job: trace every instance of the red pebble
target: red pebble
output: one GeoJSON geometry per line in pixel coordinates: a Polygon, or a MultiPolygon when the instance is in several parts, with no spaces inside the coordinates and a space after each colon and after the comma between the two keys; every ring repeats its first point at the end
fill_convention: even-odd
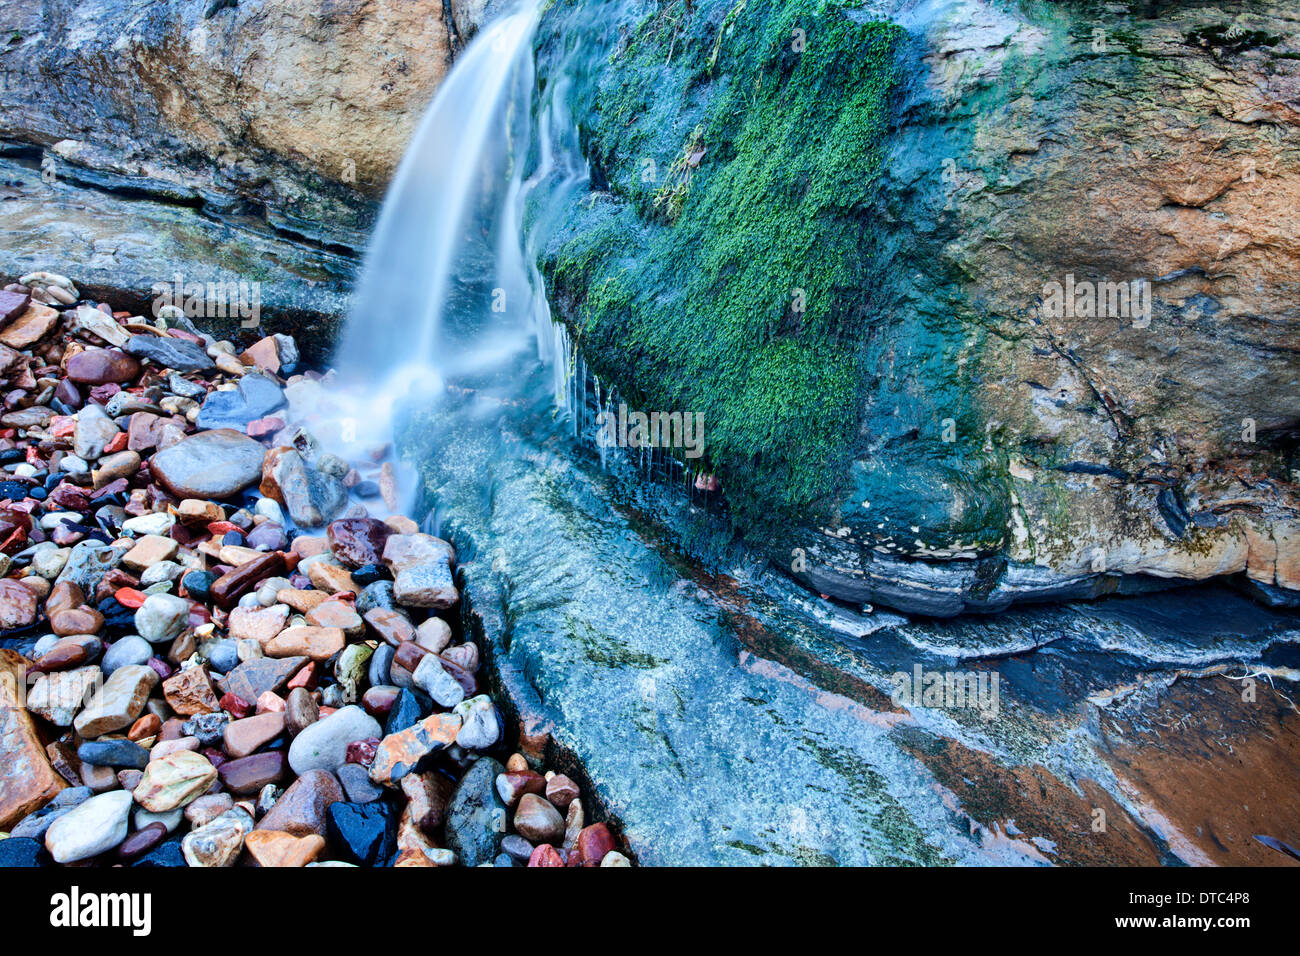
{"type": "Polygon", "coordinates": [[[346,763],[353,763],[368,767],[374,760],[380,742],[380,738],[369,738],[364,740],[348,742],[346,749],[346,763]]]}
{"type": "Polygon", "coordinates": [[[231,692],[227,692],[220,699],[219,704],[221,708],[237,719],[249,716],[253,711],[253,705],[231,692]]]}
{"type": "Polygon", "coordinates": [[[604,823],[598,823],[586,827],[580,831],[576,843],[576,848],[583,866],[598,866],[607,854],[615,849],[615,842],[612,834],[604,823]]]}
{"type": "Polygon", "coordinates": [[[128,432],[122,431],[115,435],[104,447],[104,454],[110,454],[122,451],[126,449],[128,440],[128,432]]]}
{"type": "Polygon", "coordinates": [[[554,847],[548,844],[541,844],[534,848],[527,865],[529,867],[564,867],[565,863],[554,847]]]}
{"type": "Polygon", "coordinates": [[[169,664],[157,657],[151,657],[147,663],[150,668],[154,670],[161,680],[166,680],[173,672],[169,664]]]}
{"type": "Polygon", "coordinates": [[[114,598],[124,607],[135,609],[141,607],[145,602],[146,598],[145,594],[135,589],[127,587],[123,587],[115,591],[114,598]]]}
{"type": "Polygon", "coordinates": [[[310,689],[316,686],[316,662],[313,661],[304,666],[288,683],[287,686],[290,690],[300,687],[310,689]]]}
{"type": "Polygon", "coordinates": [[[220,536],[232,531],[240,531],[239,527],[228,521],[216,521],[208,524],[207,529],[213,536],[220,536]]]}
{"type": "Polygon", "coordinates": [[[246,432],[249,436],[258,439],[271,436],[285,427],[284,421],[274,416],[271,416],[255,420],[247,425],[246,432]]]}

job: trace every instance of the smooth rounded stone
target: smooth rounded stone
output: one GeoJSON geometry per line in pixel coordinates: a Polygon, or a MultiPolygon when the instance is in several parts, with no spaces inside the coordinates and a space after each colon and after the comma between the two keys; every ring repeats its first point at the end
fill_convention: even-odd
{"type": "Polygon", "coordinates": [[[223,748],[229,756],[236,759],[245,757],[250,755],[282,733],[285,726],[285,716],[283,712],[266,712],[231,722],[226,726],[223,737],[223,748]]]}
{"type": "Polygon", "coordinates": [[[213,361],[202,347],[184,339],[172,337],[138,334],[130,337],[123,346],[124,350],[137,358],[149,360],[159,367],[179,372],[199,372],[215,368],[213,361]]]}
{"type": "Polygon", "coordinates": [[[385,686],[390,684],[390,670],[396,648],[386,643],[378,645],[369,661],[368,670],[368,680],[372,687],[385,686]]]}
{"type": "Polygon", "coordinates": [[[83,763],[80,767],[81,783],[89,787],[97,793],[102,793],[112,790],[119,789],[116,773],[112,767],[97,766],[83,763]]]}
{"type": "Polygon", "coordinates": [[[498,760],[484,756],[473,764],[458,783],[448,806],[445,827],[445,842],[464,866],[473,867],[492,862],[500,851],[502,838],[506,830],[507,811],[496,792],[494,779],[505,770],[498,760]]]}
{"type": "Polygon", "coordinates": [[[457,782],[443,772],[431,771],[430,772],[406,774],[400,782],[400,789],[409,802],[407,808],[415,824],[427,834],[434,835],[442,828],[445,822],[449,804],[457,782]]]}
{"type": "Polygon", "coordinates": [[[286,629],[264,643],[264,652],[269,657],[293,657],[302,656],[318,662],[325,662],[344,649],[346,645],[345,635],[341,629],[305,626],[293,626],[286,629]]]}
{"type": "Polygon", "coordinates": [[[397,833],[400,815],[387,801],[380,800],[368,803],[334,802],[327,808],[327,831],[330,844],[338,849],[340,855],[345,861],[366,867],[383,866],[397,851],[397,833]]]}
{"type": "Polygon", "coordinates": [[[161,823],[170,834],[176,831],[184,820],[184,812],[182,808],[157,813],[137,807],[133,815],[133,822],[136,829],[141,829],[154,823],[161,823]]]}
{"type": "Polygon", "coordinates": [[[218,428],[193,435],[155,454],[149,461],[151,473],[168,492],[179,498],[229,498],[258,481],[261,475],[264,449],[260,443],[239,431],[227,428],[218,428]]]}
{"type": "Polygon", "coordinates": [[[572,802],[580,796],[578,785],[565,774],[556,774],[546,781],[545,794],[546,799],[561,812],[565,811],[572,802]]]}
{"type": "Polygon", "coordinates": [[[326,529],[331,549],[339,562],[350,569],[370,565],[376,565],[381,562],[385,544],[394,531],[381,520],[370,518],[346,518],[331,522],[326,529]]]}
{"type": "Polygon", "coordinates": [[[292,689],[286,698],[285,709],[285,728],[290,735],[295,737],[318,720],[319,716],[319,707],[309,691],[301,687],[292,689]]]}
{"type": "Polygon", "coordinates": [[[261,497],[254,503],[254,513],[266,517],[271,521],[282,526],[285,524],[285,517],[280,505],[275,499],[267,497],[261,497]]]}
{"type": "Polygon", "coordinates": [[[291,584],[287,578],[277,576],[266,579],[257,589],[255,593],[258,604],[268,608],[278,603],[278,595],[281,590],[290,588],[291,584]]]}
{"type": "Polygon", "coordinates": [[[347,745],[353,741],[381,737],[382,730],[377,722],[358,705],[348,705],[310,725],[295,737],[289,749],[288,761],[294,772],[300,775],[315,769],[335,771],[345,763],[347,745]]]}
{"type": "Polygon", "coordinates": [[[51,859],[43,843],[37,839],[12,837],[0,841],[0,868],[32,868],[51,865],[51,859]]]}
{"type": "Polygon", "coordinates": [[[0,631],[29,626],[35,621],[38,610],[38,597],[32,589],[12,578],[0,579],[0,631]]]}
{"type": "Polygon", "coordinates": [[[508,834],[501,839],[501,851],[508,856],[512,863],[516,863],[526,865],[531,857],[535,847],[527,840],[517,834],[508,834]]]}
{"type": "Polygon", "coordinates": [[[326,812],[330,804],[345,800],[345,794],[338,778],[326,771],[312,770],[302,775],[289,786],[258,824],[258,829],[263,829],[288,832],[300,836],[310,834],[325,835],[327,831],[326,812]]]}
{"type": "Polygon", "coordinates": [[[419,625],[416,631],[415,642],[420,646],[435,654],[439,654],[448,647],[452,639],[451,627],[439,617],[430,617],[419,625]]]}
{"type": "Polygon", "coordinates": [[[181,585],[189,597],[200,602],[208,602],[211,595],[211,588],[218,576],[209,571],[199,570],[193,570],[185,573],[181,578],[181,585]]]}
{"type": "Polygon", "coordinates": [[[200,649],[203,656],[207,659],[212,670],[218,673],[227,673],[237,667],[240,661],[238,650],[238,641],[227,638],[208,642],[202,645],[200,649]]]}
{"type": "Polygon", "coordinates": [[[38,676],[27,697],[27,709],[58,727],[70,727],[76,716],[102,679],[99,666],[92,665],[38,676]]]}
{"type": "Polygon", "coordinates": [[[103,454],[105,447],[122,431],[98,405],[90,404],[78,412],[74,433],[73,449],[76,457],[88,461],[98,460],[103,454]]]}
{"type": "Polygon", "coordinates": [[[256,373],[242,375],[237,389],[209,392],[202,405],[196,424],[202,429],[237,429],[242,433],[249,423],[268,416],[285,405],[285,398],[279,386],[263,375],[256,373]]]}
{"type": "Polygon", "coordinates": [[[347,801],[360,804],[368,803],[381,798],[384,789],[371,781],[368,771],[359,764],[349,763],[338,769],[338,778],[346,795],[347,801]]]}
{"type": "Polygon", "coordinates": [[[129,835],[118,848],[118,858],[124,861],[130,861],[150,851],[163,842],[168,834],[167,828],[161,823],[153,823],[129,835]]]}
{"type": "Polygon", "coordinates": [[[597,823],[583,828],[578,835],[575,847],[583,866],[592,867],[601,865],[604,858],[616,849],[616,841],[605,823],[597,823]]]}
{"type": "Polygon", "coordinates": [[[74,383],[97,385],[112,383],[125,383],[133,380],[140,374],[140,364],[134,357],[117,349],[88,348],[69,357],[65,365],[65,375],[74,383]]]}
{"type": "Polygon", "coordinates": [[[93,857],[117,847],[127,837],[129,813],[132,806],[132,795],[123,791],[116,791],[92,797],[55,821],[45,834],[45,844],[54,860],[59,863],[69,863],[93,857]]]}
{"type": "Polygon", "coordinates": [[[440,655],[445,660],[450,661],[469,673],[475,673],[480,667],[480,658],[477,645],[472,642],[462,644],[446,648],[440,655]]]}
{"type": "Polygon", "coordinates": [[[175,518],[167,512],[151,512],[151,513],[130,518],[124,521],[122,525],[122,530],[137,536],[160,535],[166,535],[175,524],[175,518]]]}
{"type": "Polygon", "coordinates": [[[235,807],[199,829],[192,831],[181,840],[181,847],[186,863],[191,867],[217,868],[234,866],[243,849],[245,837],[253,829],[253,819],[243,808],[235,807]]]}
{"type": "Polygon", "coordinates": [[[500,739],[501,733],[500,723],[495,705],[487,695],[480,695],[456,707],[462,718],[462,727],[456,739],[458,745],[468,750],[481,750],[492,746],[500,739]]]}
{"type": "Polygon", "coordinates": [[[545,843],[556,844],[562,842],[565,834],[565,820],[556,809],[543,798],[533,793],[525,793],[521,799],[514,815],[514,828],[521,836],[535,844],[545,843]]]}
{"type": "Polygon", "coordinates": [[[405,613],[382,608],[372,608],[364,613],[364,620],[387,644],[396,647],[405,642],[413,641],[416,635],[416,630],[405,613]]]}
{"type": "Polygon", "coordinates": [[[259,793],[255,805],[256,817],[263,817],[272,809],[275,803],[283,794],[284,789],[272,784],[267,784],[259,793]]]}
{"type": "Polygon", "coordinates": [[[189,602],[179,596],[168,594],[152,594],[136,611],[134,617],[135,627],[140,637],[152,644],[174,641],[187,626],[190,606],[189,602]]]}
{"type": "Polygon", "coordinates": [[[60,636],[53,634],[48,634],[39,639],[33,647],[30,656],[37,660],[50,652],[61,640],[60,636]]]}
{"type": "Polygon", "coordinates": [[[117,770],[117,776],[118,784],[123,790],[132,791],[136,788],[143,777],[143,772],[139,769],[131,768],[117,770]]]}
{"type": "Polygon", "coordinates": [[[182,838],[176,838],[165,841],[132,863],[132,867],[145,868],[179,868],[188,866],[182,851],[182,838]]]}
{"type": "Polygon", "coordinates": [[[185,818],[193,828],[200,828],[230,810],[234,805],[234,798],[229,793],[217,793],[200,796],[184,807],[183,813],[185,818]]]}
{"type": "Polygon", "coordinates": [[[110,675],[122,667],[130,665],[144,666],[153,655],[152,645],[138,635],[128,635],[111,644],[104,654],[100,665],[105,675],[110,675]]]}
{"type": "MultiPolygon", "coordinates": [[[[149,565],[140,575],[140,584],[142,588],[150,588],[156,585],[175,581],[183,576],[186,569],[174,561],[168,560],[163,560],[149,565]]],[[[128,563],[125,558],[124,564],[128,563]]]]}
{"type": "Polygon", "coordinates": [[[454,707],[462,702],[465,696],[464,689],[456,679],[444,668],[442,660],[435,654],[428,654],[422,658],[412,674],[414,683],[442,707],[454,707]]]}
{"type": "Polygon", "coordinates": [[[31,573],[51,581],[55,580],[66,565],[70,549],[61,548],[50,542],[41,542],[32,554],[29,566],[31,573]]]}
{"type": "Polygon", "coordinates": [[[349,639],[358,639],[364,636],[365,625],[362,619],[349,604],[341,600],[328,600],[321,603],[306,614],[306,623],[313,626],[340,628],[349,639]]]}
{"type": "Polygon", "coordinates": [[[496,778],[496,786],[498,794],[508,807],[512,807],[527,793],[543,795],[545,791],[547,781],[543,776],[531,770],[517,771],[508,770],[496,778]]]}
{"type": "Polygon", "coordinates": [[[206,757],[194,751],[180,750],[150,761],[146,767],[144,777],[134,792],[136,802],[149,812],[162,813],[183,807],[205,793],[217,779],[218,771],[206,757]]]}
{"type": "Polygon", "coordinates": [[[630,860],[623,854],[617,850],[613,850],[606,854],[599,865],[602,867],[613,867],[630,868],[632,864],[630,860]]]}
{"type": "Polygon", "coordinates": [[[149,666],[125,665],[115,671],[75,718],[73,726],[83,739],[90,739],[129,727],[140,715],[151,691],[159,681],[157,673],[149,666]]]}
{"type": "Polygon", "coordinates": [[[142,769],[149,763],[149,751],[135,743],[124,739],[102,739],[82,743],[77,750],[77,757],[85,764],[118,768],[142,769]]]}
{"type": "Polygon", "coordinates": [[[360,703],[367,712],[378,721],[385,722],[402,689],[389,685],[369,687],[362,695],[360,703]]]}
{"type": "Polygon", "coordinates": [[[269,751],[222,763],[218,770],[221,781],[226,790],[241,796],[256,793],[269,783],[278,783],[284,780],[289,771],[288,762],[284,753],[279,751],[269,751]]]}
{"type": "Polygon", "coordinates": [[[97,634],[103,626],[104,620],[103,615],[91,607],[82,607],[65,609],[58,612],[50,617],[50,627],[57,635],[62,636],[97,634]]]}

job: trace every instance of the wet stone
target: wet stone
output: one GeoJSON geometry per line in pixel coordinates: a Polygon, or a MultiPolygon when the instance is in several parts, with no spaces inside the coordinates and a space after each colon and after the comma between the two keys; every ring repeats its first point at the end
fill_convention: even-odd
{"type": "Polygon", "coordinates": [[[445,840],[448,848],[452,850],[463,865],[472,867],[491,862],[500,851],[501,839],[506,829],[506,809],[496,793],[495,778],[505,770],[497,760],[485,756],[473,764],[456,787],[447,811],[445,840]]]}
{"type": "Polygon", "coordinates": [[[237,429],[241,434],[250,422],[265,417],[285,405],[284,392],[273,382],[261,374],[245,374],[240,380],[238,390],[214,391],[208,394],[199,413],[197,424],[201,429],[237,429]]]}
{"type": "Polygon", "coordinates": [[[180,498],[227,498],[256,483],[261,473],[264,450],[260,443],[233,429],[218,428],[212,431],[201,432],[159,452],[150,459],[151,472],[168,492],[180,498]]]}
{"type": "Polygon", "coordinates": [[[318,769],[303,774],[289,786],[258,825],[258,829],[268,829],[288,832],[299,836],[309,834],[326,835],[326,811],[331,804],[345,800],[345,795],[339,781],[333,774],[318,769]]]}
{"type": "Polygon", "coordinates": [[[132,741],[119,739],[107,740],[102,739],[95,741],[88,741],[78,746],[77,755],[83,764],[121,768],[143,769],[149,761],[149,752],[132,741]]]}
{"type": "Polygon", "coordinates": [[[395,855],[399,814],[385,801],[381,800],[363,804],[343,802],[331,803],[327,812],[328,835],[331,845],[336,846],[342,859],[360,866],[379,866],[395,855]]]}

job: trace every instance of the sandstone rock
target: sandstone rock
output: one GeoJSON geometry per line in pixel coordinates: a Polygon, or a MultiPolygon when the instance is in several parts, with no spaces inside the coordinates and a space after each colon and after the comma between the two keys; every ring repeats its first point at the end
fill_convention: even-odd
{"type": "Polygon", "coordinates": [[[25,349],[41,339],[55,327],[59,314],[55,309],[36,303],[31,303],[25,311],[0,331],[0,344],[15,349],[25,349]]]}
{"type": "Polygon", "coordinates": [[[100,667],[92,665],[71,670],[59,671],[40,676],[32,686],[27,698],[27,706],[30,711],[57,726],[64,727],[71,726],[76,715],[81,709],[102,678],[100,667]]]}
{"type": "Polygon", "coordinates": [[[88,739],[129,727],[140,714],[151,691],[158,682],[158,675],[149,666],[127,665],[116,670],[74,720],[73,726],[82,737],[88,739]]]}
{"type": "Polygon", "coordinates": [[[544,843],[557,844],[563,839],[565,832],[565,821],[556,809],[542,798],[533,793],[525,793],[521,799],[514,815],[514,826],[517,832],[534,844],[544,843]]]}
{"type": "Polygon", "coordinates": [[[228,627],[230,637],[236,640],[253,639],[264,645],[277,635],[284,629],[289,617],[290,608],[282,603],[265,608],[235,607],[230,614],[228,627]]]}
{"type": "Polygon", "coordinates": [[[8,578],[0,579],[0,630],[7,630],[20,627],[24,627],[33,623],[38,611],[38,597],[32,590],[18,581],[8,578]]]}
{"type": "Polygon", "coordinates": [[[233,758],[242,758],[251,754],[283,732],[285,725],[285,715],[281,712],[267,712],[231,722],[225,729],[223,741],[226,753],[233,758]]]}
{"type": "Polygon", "coordinates": [[[219,703],[206,670],[202,667],[189,667],[181,670],[163,682],[163,691],[167,702],[176,713],[185,716],[213,713],[220,709],[219,703]]]}
{"type": "Polygon", "coordinates": [[[135,627],[140,637],[154,645],[175,640],[187,626],[190,607],[189,601],[172,594],[159,593],[150,595],[136,611],[134,617],[135,627]]]}
{"type": "Polygon", "coordinates": [[[344,648],[345,642],[343,630],[336,628],[299,626],[288,628],[269,640],[264,646],[267,657],[287,657],[304,656],[317,661],[326,661],[344,648]]]}
{"type": "Polygon", "coordinates": [[[179,545],[174,539],[153,534],[149,534],[139,538],[133,548],[124,555],[122,564],[132,570],[139,572],[161,562],[169,561],[176,555],[179,545]]]}
{"type": "Polygon", "coordinates": [[[146,810],[156,813],[163,813],[184,807],[205,793],[217,779],[217,769],[204,756],[189,750],[180,750],[149,762],[145,768],[144,777],[134,791],[135,801],[146,810]]]}
{"type": "Polygon", "coordinates": [[[415,770],[420,762],[431,754],[449,746],[454,742],[461,727],[460,717],[450,714],[434,714],[406,730],[383,737],[370,768],[371,779],[380,785],[391,786],[398,784],[403,777],[415,770]]]}
{"type": "Polygon", "coordinates": [[[332,773],[321,770],[310,770],[301,775],[288,788],[258,824],[258,830],[285,831],[297,836],[314,835],[324,836],[326,832],[326,810],[330,804],[344,800],[344,794],[338,780],[332,773]]]}
{"type": "Polygon", "coordinates": [[[108,383],[120,383],[132,381],[138,376],[140,369],[139,362],[128,354],[116,349],[98,349],[92,348],[76,353],[66,361],[66,376],[74,382],[96,385],[108,383]]]}
{"type": "Polygon", "coordinates": [[[42,807],[64,789],[65,783],[51,766],[31,718],[23,707],[21,691],[23,687],[26,659],[13,650],[0,649],[0,831],[7,831],[26,816],[42,807]]]}
{"type": "Polygon", "coordinates": [[[245,845],[251,857],[260,865],[266,867],[302,867],[315,860],[325,847],[324,837],[314,834],[297,836],[281,831],[257,829],[245,837],[245,845]]]}

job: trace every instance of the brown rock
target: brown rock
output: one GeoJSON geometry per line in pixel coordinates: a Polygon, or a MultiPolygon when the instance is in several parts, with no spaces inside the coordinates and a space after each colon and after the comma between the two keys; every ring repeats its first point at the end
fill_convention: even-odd
{"type": "Polygon", "coordinates": [[[105,622],[102,614],[93,608],[84,606],[59,611],[49,617],[52,632],[60,636],[97,634],[105,622]]]}
{"type": "Polygon", "coordinates": [[[319,627],[341,629],[348,638],[360,638],[364,633],[364,623],[353,607],[342,600],[328,600],[319,604],[305,615],[308,625],[319,627]]]}
{"type": "Polygon", "coordinates": [[[546,782],[545,795],[547,800],[563,813],[573,801],[581,795],[577,784],[564,774],[557,774],[546,782]]]}
{"type": "Polygon", "coordinates": [[[71,581],[58,581],[53,587],[46,601],[46,614],[52,617],[59,611],[83,605],[86,600],[83,590],[75,583],[71,581]]]}
{"type": "Polygon", "coordinates": [[[535,794],[529,793],[523,796],[514,815],[514,827],[519,834],[534,844],[544,843],[553,844],[559,843],[565,835],[565,820],[551,804],[535,794]]]}
{"type": "Polygon", "coordinates": [[[332,522],[327,528],[327,534],[331,549],[338,560],[348,568],[357,568],[368,565],[381,563],[386,542],[393,534],[392,529],[382,521],[371,518],[348,518],[332,522]]]}
{"type": "Polygon", "coordinates": [[[416,637],[416,630],[405,616],[395,611],[382,608],[372,608],[363,615],[365,622],[386,642],[397,648],[404,642],[413,641],[416,637]]]}
{"type": "Polygon", "coordinates": [[[0,332],[0,343],[14,349],[26,349],[51,331],[57,322],[60,315],[55,309],[33,302],[21,315],[0,332]]]}
{"type": "Polygon", "coordinates": [[[262,867],[303,867],[317,858],[325,846],[324,838],[314,833],[298,837],[286,832],[264,829],[256,829],[245,838],[245,847],[256,862],[262,867]]]}
{"type": "Polygon", "coordinates": [[[586,827],[581,830],[576,841],[576,847],[583,866],[591,867],[598,866],[607,854],[616,849],[616,844],[612,834],[604,823],[598,823],[586,827]]]}
{"type": "Polygon", "coordinates": [[[31,717],[25,709],[20,691],[23,686],[27,660],[15,651],[0,648],[0,831],[8,831],[18,822],[50,801],[66,785],[50,764],[31,717]]]}
{"type": "Polygon", "coordinates": [[[166,680],[163,684],[164,695],[168,703],[176,713],[187,716],[214,712],[220,709],[219,703],[206,670],[201,667],[190,667],[179,671],[166,680]]]}
{"type": "Polygon", "coordinates": [[[284,779],[289,773],[286,753],[272,751],[222,763],[218,770],[221,781],[225,789],[236,795],[254,794],[268,783],[276,783],[284,779]]]}
{"type": "Polygon", "coordinates": [[[228,609],[236,605],[239,599],[254,588],[259,583],[267,578],[284,574],[287,570],[283,554],[279,552],[270,552],[254,560],[235,568],[218,578],[211,590],[213,600],[220,606],[228,609]]]}
{"type": "Polygon", "coordinates": [[[173,559],[178,551],[179,543],[171,538],[153,534],[142,536],[131,549],[122,557],[122,564],[132,571],[142,572],[155,564],[173,559]]]}
{"type": "Polygon", "coordinates": [[[495,782],[497,793],[508,807],[513,807],[526,794],[543,795],[547,788],[547,781],[542,775],[530,770],[514,772],[508,771],[498,775],[495,782]]]}
{"type": "Polygon", "coordinates": [[[152,668],[142,665],[126,665],[115,670],[100,689],[77,716],[73,725],[80,736],[89,739],[129,727],[140,715],[151,691],[158,684],[158,675],[152,668]]]}
{"type": "Polygon", "coordinates": [[[285,728],[291,736],[295,736],[319,718],[319,710],[317,702],[307,689],[300,687],[290,690],[285,705],[285,728]]]}
{"type": "Polygon", "coordinates": [[[432,835],[442,827],[445,821],[447,808],[455,789],[456,781],[444,774],[436,772],[409,773],[401,778],[400,787],[409,802],[408,806],[414,820],[423,830],[432,835]]]}
{"type": "Polygon", "coordinates": [[[285,725],[285,716],[283,712],[268,711],[257,715],[233,721],[227,725],[223,733],[223,743],[225,752],[232,758],[238,759],[248,756],[283,732],[285,725]]]}
{"type": "Polygon", "coordinates": [[[345,645],[345,638],[342,629],[321,627],[297,626],[282,631],[263,646],[267,657],[276,658],[304,656],[315,661],[325,661],[342,650],[345,645]]]}
{"type": "Polygon", "coordinates": [[[324,592],[311,589],[301,589],[287,588],[277,592],[276,598],[279,603],[287,605],[296,612],[306,614],[323,602],[329,599],[329,595],[324,592]]]}
{"type": "Polygon", "coordinates": [[[117,349],[105,349],[91,348],[79,352],[67,359],[65,372],[68,378],[74,382],[95,385],[130,382],[138,376],[140,371],[140,364],[134,357],[117,349]]]}
{"type": "Polygon", "coordinates": [[[348,569],[319,561],[310,565],[308,569],[308,576],[315,587],[331,594],[346,592],[356,593],[360,590],[353,579],[348,569]]]}
{"type": "Polygon", "coordinates": [[[344,792],[336,777],[325,770],[310,770],[295,781],[274,804],[257,826],[258,830],[284,831],[299,836],[313,834],[324,837],[326,833],[326,809],[332,803],[345,800],[344,792]]]}

